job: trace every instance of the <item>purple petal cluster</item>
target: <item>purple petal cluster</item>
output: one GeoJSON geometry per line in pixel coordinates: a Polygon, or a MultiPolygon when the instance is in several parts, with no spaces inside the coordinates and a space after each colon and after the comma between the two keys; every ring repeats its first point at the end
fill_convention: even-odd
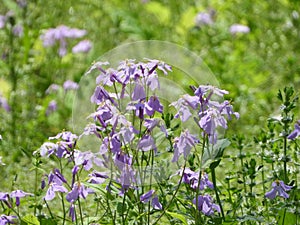
{"type": "Polygon", "coordinates": [[[278,195],[286,199],[290,197],[289,196],[286,192],[291,190],[294,187],[292,186],[285,185],[283,181],[277,180],[272,183],[272,190],[266,193],[265,196],[266,198],[273,199],[278,195]]]}
{"type": "Polygon", "coordinates": [[[48,105],[46,112],[46,115],[49,116],[49,115],[57,110],[57,104],[56,100],[51,100],[48,105]]]}
{"type": "Polygon", "coordinates": [[[199,182],[199,173],[201,172],[195,172],[189,168],[185,168],[183,171],[183,169],[179,171],[179,175],[183,176],[183,182],[189,185],[194,190],[196,190],[198,187],[199,185],[199,190],[204,190],[205,188],[214,189],[214,185],[213,184],[208,178],[208,174],[204,172],[201,174],[201,178],[199,182]]]}
{"type": "Polygon", "coordinates": [[[156,195],[154,190],[151,190],[146,193],[140,196],[140,201],[145,204],[146,203],[150,201],[151,201],[152,207],[157,210],[162,210],[163,208],[160,202],[159,201],[158,196],[156,195]]]}
{"type": "Polygon", "coordinates": [[[181,154],[183,154],[185,159],[187,159],[188,155],[189,155],[192,148],[195,147],[196,143],[200,142],[199,141],[195,136],[190,134],[189,130],[185,129],[187,130],[182,131],[180,136],[175,138],[173,147],[174,149],[174,153],[173,157],[172,162],[177,162],[181,154]]]}
{"type": "Polygon", "coordinates": [[[76,45],[72,48],[72,52],[76,54],[77,53],[87,53],[91,50],[92,46],[92,45],[91,41],[87,40],[82,40],[84,41],[81,41],[76,45]]]}
{"type": "Polygon", "coordinates": [[[34,196],[33,194],[25,192],[21,190],[15,190],[10,193],[0,192],[0,201],[4,202],[9,208],[11,208],[13,203],[12,200],[15,199],[15,205],[18,206],[20,205],[20,198],[22,198],[28,196],[34,196]]]}
{"type": "Polygon", "coordinates": [[[192,87],[194,91],[194,97],[187,94],[182,96],[179,100],[170,104],[170,105],[175,107],[177,111],[175,118],[180,118],[182,122],[185,122],[193,115],[191,111],[197,111],[197,119],[195,119],[200,127],[203,131],[209,137],[210,143],[216,143],[217,139],[217,128],[220,127],[227,129],[227,119],[231,120],[233,115],[237,118],[239,118],[239,114],[233,111],[233,108],[229,101],[226,100],[221,103],[212,99],[216,98],[216,97],[220,98],[229,93],[224,90],[219,89],[213,86],[209,85],[205,86],[201,85],[198,88],[192,87]]]}
{"type": "Polygon", "coordinates": [[[198,199],[196,202],[196,198],[193,199],[193,203],[195,206],[197,202],[197,205],[196,208],[204,214],[208,216],[212,215],[216,211],[220,213],[220,206],[214,203],[212,197],[210,195],[206,194],[207,195],[200,195],[197,197],[198,199]]]}
{"type": "Polygon", "coordinates": [[[44,198],[47,201],[54,199],[56,191],[57,192],[65,193],[68,192],[67,188],[64,187],[64,184],[68,183],[67,182],[63,175],[62,175],[58,169],[54,169],[54,171],[49,174],[48,177],[48,189],[46,194],[44,198]]]}
{"type": "MultiPolygon", "coordinates": [[[[85,30],[81,30],[76,28],[71,28],[67,26],[63,25],[60,25],[59,27],[53,28],[48,29],[41,37],[44,46],[46,47],[53,46],[57,41],[59,44],[59,54],[61,57],[67,54],[67,38],[75,39],[80,38],[86,35],[87,32],[85,30]]],[[[91,45],[87,46],[88,44],[86,41],[82,43],[80,43],[74,47],[75,49],[75,53],[79,52],[88,51],[91,46],[91,45]]],[[[74,48],[73,51],[74,53],[74,48]]]]}
{"type": "Polygon", "coordinates": [[[77,90],[79,87],[78,83],[75,82],[70,80],[66,80],[68,81],[65,81],[63,85],[63,89],[66,91],[71,90],[77,90]]]}
{"type": "Polygon", "coordinates": [[[16,222],[15,220],[17,219],[17,216],[16,216],[0,215],[0,225],[13,224],[17,223],[16,222]]]}
{"type": "Polygon", "coordinates": [[[239,24],[233,24],[229,29],[230,33],[232,34],[243,33],[245,34],[250,32],[250,28],[247,26],[239,24]]]}
{"type": "Polygon", "coordinates": [[[72,190],[66,195],[66,198],[68,202],[73,203],[80,197],[81,198],[86,199],[86,198],[88,194],[88,189],[82,184],[78,182],[76,182],[73,186],[72,190]]]}
{"type": "Polygon", "coordinates": [[[215,10],[211,9],[211,10],[204,12],[199,12],[196,17],[195,20],[195,25],[199,27],[210,25],[212,25],[214,23],[214,19],[213,18],[215,15],[215,10]]]}

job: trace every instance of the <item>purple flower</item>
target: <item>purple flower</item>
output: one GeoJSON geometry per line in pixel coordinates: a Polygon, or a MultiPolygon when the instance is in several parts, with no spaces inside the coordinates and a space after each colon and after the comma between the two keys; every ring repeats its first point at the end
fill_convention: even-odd
{"type": "Polygon", "coordinates": [[[76,218],[76,216],[75,205],[73,204],[71,204],[69,212],[69,217],[71,217],[72,222],[74,222],[76,218]]]}
{"type": "Polygon", "coordinates": [[[213,184],[208,178],[208,174],[204,172],[203,172],[201,177],[200,184],[199,183],[199,173],[201,172],[195,172],[189,168],[185,168],[183,172],[183,169],[179,171],[179,175],[183,176],[183,182],[189,185],[190,185],[191,188],[195,190],[198,188],[198,184],[199,186],[199,190],[203,190],[207,187],[211,189],[214,189],[214,185],[213,184]]]}
{"type": "Polygon", "coordinates": [[[199,125],[209,137],[210,143],[216,143],[217,139],[217,133],[216,129],[219,125],[220,126],[226,129],[227,127],[227,122],[220,112],[214,108],[209,108],[208,110],[203,113],[199,114],[200,118],[199,125]]]}
{"type": "Polygon", "coordinates": [[[154,139],[153,139],[151,135],[144,135],[140,141],[139,141],[138,145],[138,149],[142,150],[143,151],[147,151],[152,150],[156,151],[157,150],[154,139]]]}
{"type": "Polygon", "coordinates": [[[109,93],[101,86],[97,86],[95,89],[95,90],[92,96],[91,97],[91,102],[97,104],[99,104],[105,101],[106,100],[110,100],[113,104],[115,103],[113,99],[111,97],[109,93]]]}
{"type": "Polygon", "coordinates": [[[1,96],[0,97],[0,109],[2,107],[5,111],[10,112],[11,110],[11,109],[6,99],[7,98],[5,98],[1,96]]]}
{"type": "Polygon", "coordinates": [[[45,92],[47,94],[53,93],[58,91],[60,87],[59,85],[55,84],[51,84],[47,89],[45,92]]]}
{"type": "Polygon", "coordinates": [[[42,157],[47,155],[48,157],[57,151],[58,147],[58,145],[54,143],[50,142],[45,142],[40,148],[39,150],[40,154],[42,157]]]}
{"type": "Polygon", "coordinates": [[[147,203],[148,202],[152,199],[153,195],[155,192],[154,190],[151,190],[146,193],[140,196],[140,201],[143,203],[147,203]]]}
{"type": "Polygon", "coordinates": [[[196,207],[198,210],[203,212],[204,214],[209,216],[210,215],[214,214],[214,211],[220,212],[220,208],[219,205],[213,203],[212,198],[211,196],[206,194],[207,195],[199,195],[198,198],[198,202],[197,202],[195,197],[192,202],[196,205],[196,203],[199,203],[198,204],[196,207]]]}
{"type": "Polygon", "coordinates": [[[121,171],[120,177],[117,179],[120,183],[122,188],[119,194],[122,195],[131,187],[136,185],[137,180],[136,179],[136,174],[133,168],[129,165],[125,165],[121,171]]]}
{"type": "Polygon", "coordinates": [[[74,153],[74,162],[76,166],[82,165],[83,167],[86,171],[90,170],[93,166],[93,161],[95,157],[94,153],[93,153],[89,151],[81,152],[77,150],[75,150],[74,153]]]}
{"type": "Polygon", "coordinates": [[[4,28],[4,27],[6,23],[6,18],[7,20],[6,16],[2,15],[0,15],[0,29],[4,28]]]}
{"type": "Polygon", "coordinates": [[[152,202],[152,207],[157,210],[162,210],[163,209],[162,205],[159,201],[158,196],[154,196],[156,197],[153,197],[152,202]]]}
{"type": "Polygon", "coordinates": [[[89,52],[92,47],[92,43],[88,40],[82,40],[84,41],[80,41],[77,45],[72,48],[72,52],[76,54],[77,53],[85,53],[89,52]]]}
{"type": "Polygon", "coordinates": [[[250,32],[250,28],[247,26],[239,24],[233,24],[230,28],[229,30],[231,34],[244,33],[248,33],[250,32]]]}
{"type": "Polygon", "coordinates": [[[183,154],[186,160],[192,148],[199,142],[197,138],[193,135],[190,134],[188,130],[184,130],[186,131],[182,131],[180,137],[175,138],[174,143],[174,155],[172,161],[173,162],[177,162],[181,154],[183,154]]]}
{"type": "MultiPolygon", "coordinates": [[[[212,17],[214,13],[203,12],[199,12],[201,13],[198,13],[195,19],[195,24],[200,27],[204,25],[212,25],[214,22],[212,17]]],[[[213,10],[212,12],[214,12],[213,10]]]]}
{"type": "Polygon", "coordinates": [[[9,198],[9,194],[4,192],[0,192],[0,201],[4,202],[10,209],[11,207],[11,205],[9,201],[8,202],[9,198]]]}
{"type": "Polygon", "coordinates": [[[48,117],[51,113],[56,111],[57,109],[57,104],[56,100],[51,100],[48,105],[46,112],[46,114],[48,117]]]}
{"type": "Polygon", "coordinates": [[[0,225],[13,224],[15,224],[16,221],[14,221],[18,218],[16,216],[12,216],[2,215],[0,217],[0,225]]]}
{"type": "Polygon", "coordinates": [[[172,70],[171,66],[162,61],[156,60],[157,59],[151,60],[153,59],[148,59],[148,63],[146,63],[147,67],[151,70],[149,71],[150,75],[155,68],[156,68],[164,73],[164,75],[167,75],[168,73],[168,71],[172,71],[172,70]]]}
{"type": "Polygon", "coordinates": [[[105,174],[107,173],[94,171],[92,174],[89,174],[90,179],[87,181],[90,183],[97,184],[101,184],[105,182],[105,180],[109,177],[105,174]]]}
{"type": "Polygon", "coordinates": [[[136,135],[137,134],[139,133],[138,129],[137,131],[131,124],[127,126],[122,126],[120,129],[119,133],[117,133],[117,134],[121,140],[123,140],[124,143],[127,144],[131,142],[132,142],[136,135]]]}
{"type": "Polygon", "coordinates": [[[21,25],[17,25],[13,27],[13,32],[14,36],[18,37],[22,37],[23,35],[23,27],[21,25]]]}
{"type": "Polygon", "coordinates": [[[63,186],[63,183],[66,183],[66,181],[62,174],[61,174],[59,170],[55,169],[54,172],[49,174],[48,179],[48,184],[49,188],[48,189],[45,197],[43,198],[47,201],[48,201],[52,200],[55,196],[55,192],[58,192],[65,193],[69,191],[63,186]]]}
{"type": "Polygon", "coordinates": [[[145,105],[145,110],[148,116],[153,116],[155,112],[156,111],[160,113],[164,112],[163,111],[163,107],[160,102],[158,97],[154,96],[151,96],[149,100],[145,105]]]}
{"type": "Polygon", "coordinates": [[[192,115],[190,111],[188,102],[184,98],[179,98],[178,101],[174,102],[171,103],[170,106],[174,106],[176,108],[177,112],[175,115],[175,118],[178,118],[178,116],[181,120],[183,122],[187,121],[190,117],[192,115]]]}
{"type": "Polygon", "coordinates": [[[278,195],[284,198],[289,198],[289,196],[286,192],[286,191],[290,191],[293,187],[294,186],[289,186],[283,183],[285,182],[278,180],[277,180],[272,183],[272,190],[266,193],[265,196],[266,197],[270,199],[273,199],[278,195]]]}
{"type": "Polygon", "coordinates": [[[294,126],[295,128],[288,136],[287,138],[293,140],[300,135],[300,120],[298,120],[294,126]]]}
{"type": "Polygon", "coordinates": [[[153,190],[151,190],[146,193],[140,196],[140,200],[142,203],[146,203],[150,201],[151,199],[152,201],[152,207],[157,210],[162,210],[162,206],[161,203],[160,203],[157,195],[153,195],[155,194],[155,191],[153,190]]]}
{"type": "Polygon", "coordinates": [[[58,147],[56,151],[56,155],[61,158],[62,157],[66,154],[70,153],[69,152],[68,149],[72,149],[75,147],[78,137],[77,135],[72,133],[69,131],[64,131],[58,134],[54,137],[49,137],[49,140],[57,139],[60,140],[57,144],[58,144],[58,147]]]}
{"type": "Polygon", "coordinates": [[[12,198],[16,198],[16,206],[19,206],[20,204],[20,198],[27,196],[33,196],[33,194],[24,192],[25,191],[20,190],[16,190],[16,191],[11,192],[10,197],[12,198]]]}
{"type": "Polygon", "coordinates": [[[78,182],[76,182],[73,186],[72,190],[66,195],[66,200],[71,203],[73,203],[80,197],[84,199],[86,199],[87,195],[88,195],[88,191],[86,187],[82,184],[78,182]]]}
{"type": "Polygon", "coordinates": [[[63,87],[65,91],[72,90],[76,90],[80,87],[79,86],[76,82],[69,80],[68,80],[64,82],[63,87]]]}
{"type": "Polygon", "coordinates": [[[134,90],[132,94],[132,100],[135,101],[140,100],[144,100],[146,97],[145,91],[143,86],[137,83],[135,86],[134,90]]]}
{"type": "Polygon", "coordinates": [[[67,45],[66,38],[79,38],[83,37],[86,33],[86,32],[87,31],[74,28],[70,28],[64,25],[61,25],[56,28],[52,28],[48,30],[42,35],[41,34],[41,38],[45,47],[52,46],[57,42],[59,42],[59,54],[61,57],[67,54],[67,45]]]}

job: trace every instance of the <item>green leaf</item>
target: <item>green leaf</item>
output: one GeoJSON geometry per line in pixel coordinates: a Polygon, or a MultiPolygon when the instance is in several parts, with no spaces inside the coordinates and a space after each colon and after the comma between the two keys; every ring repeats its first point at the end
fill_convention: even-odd
{"type": "Polygon", "coordinates": [[[280,211],[278,217],[278,224],[285,225],[287,225],[296,224],[297,218],[297,214],[291,213],[292,212],[287,212],[286,209],[284,209],[280,211]]]}
{"type": "Polygon", "coordinates": [[[40,225],[40,223],[38,219],[38,218],[33,215],[27,215],[23,217],[22,220],[21,224],[34,225],[40,225]]]}
{"type": "Polygon", "coordinates": [[[185,216],[180,214],[167,211],[165,212],[170,215],[170,216],[179,220],[185,225],[188,225],[187,220],[185,216]]]}

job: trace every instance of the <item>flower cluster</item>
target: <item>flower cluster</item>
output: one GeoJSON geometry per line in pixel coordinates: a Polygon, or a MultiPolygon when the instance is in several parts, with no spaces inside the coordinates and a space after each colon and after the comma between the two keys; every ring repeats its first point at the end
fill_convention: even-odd
{"type": "Polygon", "coordinates": [[[128,151],[128,149],[136,149],[141,152],[145,152],[152,151],[156,152],[157,148],[155,140],[151,134],[153,130],[157,127],[161,129],[166,136],[167,134],[163,120],[155,117],[156,113],[161,114],[163,110],[163,106],[158,98],[155,94],[155,90],[159,88],[158,71],[166,75],[171,70],[170,66],[157,60],[149,60],[145,63],[141,62],[137,63],[133,60],[122,61],[116,70],[112,68],[105,69],[104,66],[108,65],[108,62],[96,62],[87,73],[88,74],[95,70],[100,72],[96,79],[97,86],[91,98],[91,102],[97,105],[97,110],[89,116],[95,123],[92,128],[90,124],[86,129],[87,133],[95,134],[98,138],[102,139],[102,143],[100,147],[100,152],[105,160],[109,159],[113,162],[104,162],[103,164],[109,166],[113,163],[117,173],[116,181],[121,184],[120,195],[124,194],[129,188],[133,188],[141,182],[140,177],[132,166],[137,159],[132,156],[137,153],[128,151]],[[107,91],[113,87],[114,93],[107,91]],[[133,123],[138,123],[140,127],[135,127],[133,123]],[[149,92],[153,95],[148,96],[149,92]],[[95,133],[95,127],[98,127],[95,133]]]}
{"type": "Polygon", "coordinates": [[[229,101],[226,100],[220,103],[217,101],[213,100],[213,96],[222,97],[226,94],[228,94],[228,92],[209,85],[205,86],[200,85],[198,88],[192,87],[194,92],[194,96],[186,94],[181,97],[178,101],[172,103],[171,105],[175,107],[178,111],[175,117],[180,118],[182,122],[186,122],[192,115],[191,111],[196,111],[198,116],[193,118],[197,123],[199,127],[203,130],[203,134],[209,136],[210,143],[215,144],[218,138],[217,132],[217,128],[220,127],[227,129],[227,121],[225,116],[227,116],[227,119],[231,120],[233,115],[237,118],[239,118],[239,114],[233,111],[233,108],[229,101]]]}
{"type": "MultiPolygon", "coordinates": [[[[239,114],[234,111],[229,101],[217,102],[216,97],[221,98],[229,92],[210,86],[191,87],[194,92],[193,96],[187,94],[171,104],[177,110],[175,118],[180,118],[183,124],[195,114],[194,119],[203,133],[201,137],[194,135],[187,129],[183,129],[177,137],[168,126],[163,116],[164,106],[160,98],[156,95],[156,91],[160,88],[159,75],[166,75],[171,71],[171,67],[162,61],[146,59],[143,63],[130,59],[121,62],[117,68],[108,68],[109,62],[96,62],[86,74],[97,73],[96,86],[90,100],[95,106],[96,111],[87,116],[90,121],[82,133],[78,136],[68,131],[64,131],[51,138],[40,147],[39,152],[42,157],[56,157],[59,161],[67,159],[67,164],[72,166],[71,175],[69,179],[62,174],[62,169],[55,168],[51,173],[43,175],[42,189],[47,188],[44,200],[51,201],[58,192],[70,204],[69,215],[74,222],[76,215],[76,206],[79,199],[86,199],[89,194],[93,194],[97,191],[91,189],[97,184],[104,184],[108,193],[115,192],[124,199],[134,193],[138,204],[151,204],[154,211],[165,210],[152,186],[147,191],[144,187],[149,179],[151,184],[153,176],[152,171],[154,158],[163,152],[158,145],[156,131],[160,132],[161,137],[169,139],[173,151],[169,151],[173,156],[172,162],[177,165],[182,154],[186,162],[188,157],[201,141],[210,140],[211,144],[215,144],[218,138],[217,127],[227,128],[227,120],[232,119],[232,115],[238,118],[239,114]],[[81,151],[76,148],[78,142],[87,135],[94,135],[100,142],[98,152],[81,151]],[[88,171],[88,178],[83,180],[80,176],[82,171],[88,171]]],[[[209,216],[216,211],[220,213],[220,206],[214,203],[210,195],[200,192],[207,188],[215,190],[213,183],[208,179],[208,175],[204,172],[195,172],[189,168],[185,167],[176,174],[181,175],[181,181],[187,185],[198,196],[192,201],[198,210],[209,216]]],[[[79,85],[67,80],[64,85],[64,90],[77,89],[79,85]]],[[[61,87],[53,83],[46,92],[50,93],[56,91],[61,87]]]]}
{"type": "MultiPolygon", "coordinates": [[[[87,32],[85,30],[81,30],[76,28],[71,28],[64,25],[60,25],[59,27],[53,28],[48,29],[45,33],[41,35],[41,38],[45,47],[53,46],[56,42],[59,42],[59,50],[58,52],[61,57],[65,56],[67,53],[67,38],[75,39],[80,38],[81,38],[86,35],[87,32]]],[[[83,52],[86,53],[91,49],[92,45],[90,41],[88,40],[83,40],[73,47],[72,51],[75,53],[83,52]]]]}

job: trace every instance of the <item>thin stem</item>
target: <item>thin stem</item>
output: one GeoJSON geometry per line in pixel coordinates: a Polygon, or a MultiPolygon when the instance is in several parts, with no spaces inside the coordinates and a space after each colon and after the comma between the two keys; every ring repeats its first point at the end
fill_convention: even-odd
{"type": "Polygon", "coordinates": [[[44,198],[44,201],[49,212],[52,219],[54,219],[54,217],[50,208],[46,200],[44,198]]]}
{"type": "Polygon", "coordinates": [[[216,183],[216,179],[215,168],[212,168],[211,171],[212,176],[212,180],[214,187],[215,192],[217,201],[220,207],[221,212],[223,220],[225,220],[225,217],[221,201],[218,193],[218,189],[216,183]]]}
{"type": "Polygon", "coordinates": [[[82,225],[84,224],[83,221],[83,216],[82,212],[81,203],[80,199],[78,197],[78,205],[79,209],[80,219],[82,225]]]}
{"type": "Polygon", "coordinates": [[[126,191],[123,196],[122,207],[122,216],[121,214],[122,220],[122,224],[125,225],[126,220],[124,216],[125,201],[126,197],[126,191]]]}
{"type": "Polygon", "coordinates": [[[61,193],[61,197],[63,212],[63,225],[65,224],[66,216],[65,203],[64,202],[63,193],[61,193]]]}

